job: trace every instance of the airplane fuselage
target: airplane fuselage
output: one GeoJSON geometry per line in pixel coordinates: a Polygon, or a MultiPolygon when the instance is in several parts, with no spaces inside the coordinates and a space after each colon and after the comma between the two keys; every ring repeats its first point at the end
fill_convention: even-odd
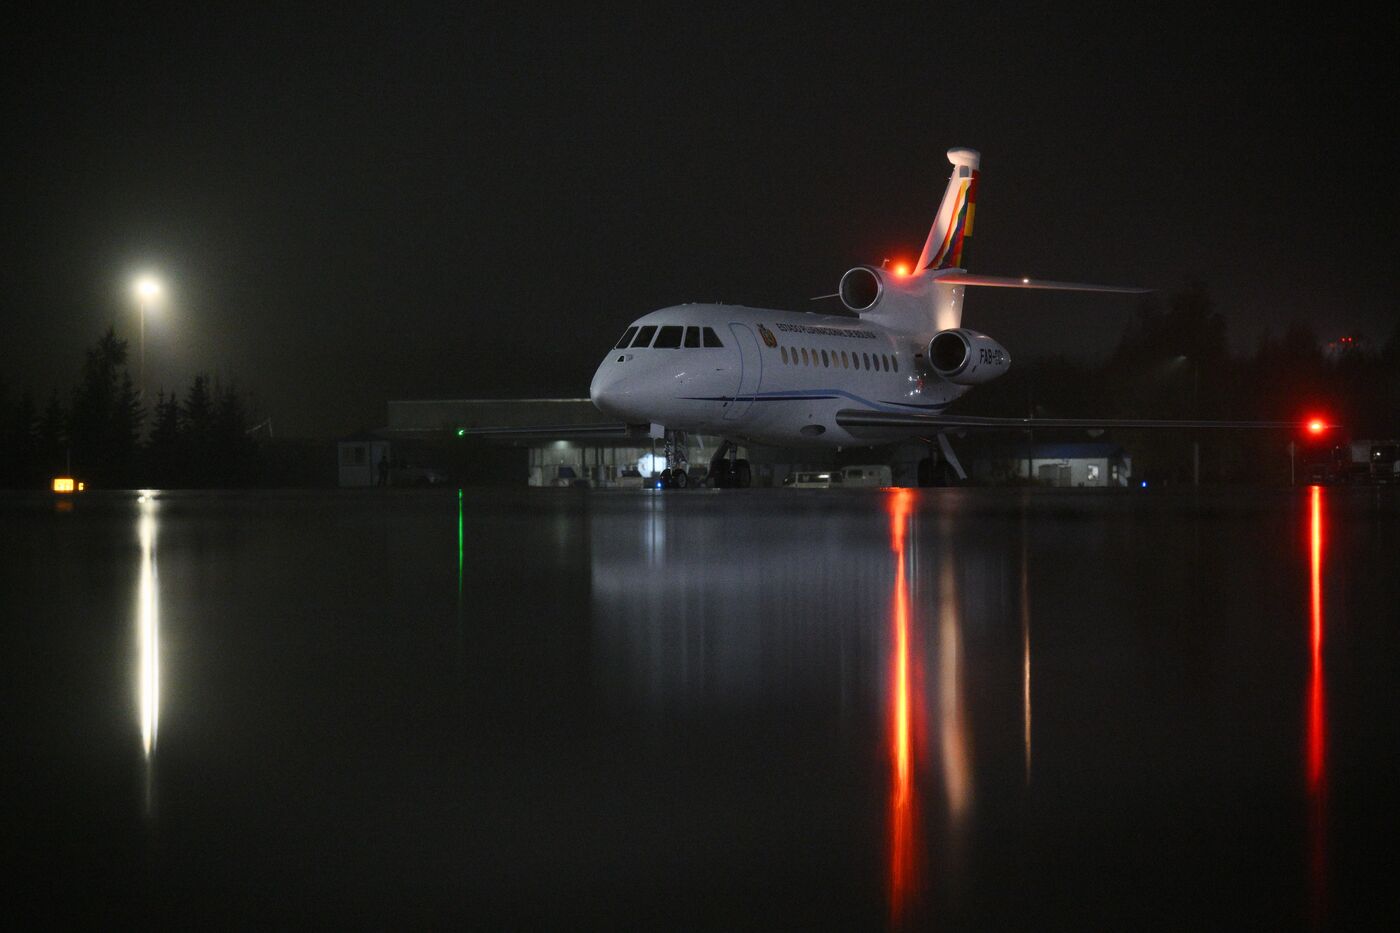
{"type": "Polygon", "coordinates": [[[859,429],[858,436],[835,423],[837,410],[855,408],[904,413],[937,414],[967,389],[942,380],[922,358],[932,333],[897,333],[873,321],[855,317],[710,304],[685,304],[658,310],[636,320],[597,369],[589,393],[600,411],[629,423],[656,423],[671,429],[761,444],[788,446],[870,445],[909,438],[909,429],[859,429]]]}

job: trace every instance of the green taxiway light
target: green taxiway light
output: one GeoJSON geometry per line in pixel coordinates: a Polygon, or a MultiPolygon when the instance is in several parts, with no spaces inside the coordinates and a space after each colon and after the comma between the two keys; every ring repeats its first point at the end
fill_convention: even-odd
{"type": "Polygon", "coordinates": [[[458,428],[456,431],[456,436],[461,437],[465,436],[465,428],[458,428]]]}

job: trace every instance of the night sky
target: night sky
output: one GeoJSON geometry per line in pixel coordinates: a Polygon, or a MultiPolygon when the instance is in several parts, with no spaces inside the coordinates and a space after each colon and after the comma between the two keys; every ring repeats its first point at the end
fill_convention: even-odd
{"type": "MultiPolygon", "coordinates": [[[[0,379],[41,396],[75,382],[84,349],[111,323],[137,347],[133,275],[150,269],[169,284],[165,305],[147,318],[147,386],[182,387],[200,370],[250,391],[279,434],[328,436],[382,424],[386,398],[585,396],[593,368],[630,320],[654,308],[696,299],[806,309],[856,263],[917,256],[950,170],[943,153],[954,144],[981,149],[983,176],[967,266],[978,272],[1171,288],[1202,281],[1226,317],[1237,350],[1303,319],[1327,339],[1358,331],[1381,343],[1397,327],[1395,146],[1397,17],[1330,6],[1295,19],[1117,4],[1071,15],[1048,3],[993,15],[966,3],[835,18],[798,6],[713,14],[694,4],[677,15],[654,5],[630,17],[591,4],[572,13],[512,5],[481,14],[394,5],[330,13],[122,9],[6,22],[0,34],[4,131],[0,135],[0,379]]],[[[971,295],[964,324],[991,333],[1016,356],[1050,351],[1097,357],[1113,347],[1136,306],[1136,298],[980,290],[971,295]]]]}

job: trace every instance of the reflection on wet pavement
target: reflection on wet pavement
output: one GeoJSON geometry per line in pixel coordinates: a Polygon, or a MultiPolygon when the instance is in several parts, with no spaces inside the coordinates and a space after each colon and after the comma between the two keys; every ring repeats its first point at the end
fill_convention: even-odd
{"type": "Polygon", "coordinates": [[[1074,495],[1074,491],[888,490],[589,494],[573,491],[89,495],[61,513],[46,499],[2,497],[0,654],[14,764],[0,775],[13,818],[6,860],[22,916],[41,920],[385,925],[932,928],[1343,927],[1373,912],[1395,844],[1375,820],[1398,805],[1400,633],[1394,629],[1400,525],[1394,491],[1306,490],[1220,495],[1074,495]],[[130,722],[133,666],[140,744],[130,722]]]}

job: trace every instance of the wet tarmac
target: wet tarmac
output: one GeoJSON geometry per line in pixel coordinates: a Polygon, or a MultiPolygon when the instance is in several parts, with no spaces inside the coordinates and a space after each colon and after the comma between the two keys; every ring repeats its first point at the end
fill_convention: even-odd
{"type": "Polygon", "coordinates": [[[6,911],[31,923],[368,926],[1040,929],[1342,928],[1395,921],[1400,784],[1400,494],[1388,490],[1300,489],[1251,492],[928,490],[609,492],[533,490],[400,493],[86,494],[70,504],[39,496],[0,495],[0,667],[3,677],[6,911]]]}

